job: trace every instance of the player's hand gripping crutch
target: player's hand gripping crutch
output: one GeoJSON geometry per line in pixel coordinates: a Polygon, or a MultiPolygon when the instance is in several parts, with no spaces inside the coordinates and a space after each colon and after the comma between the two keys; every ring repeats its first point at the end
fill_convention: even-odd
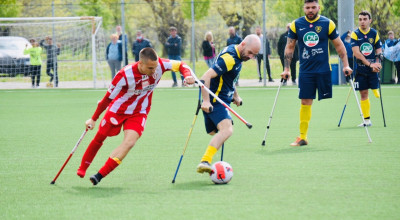
{"type": "Polygon", "coordinates": [[[282,77],[276,94],[274,102],[271,113],[269,119],[267,127],[265,133],[264,138],[262,142],[262,146],[265,146],[265,142],[267,135],[269,129],[273,114],[276,104],[277,100],[280,90],[281,86],[287,81],[287,77],[284,78],[286,79],[283,78],[282,77]]]}
{"type": "Polygon", "coordinates": [[[175,180],[182,160],[190,139],[191,135],[192,132],[198,115],[199,111],[201,108],[201,89],[199,86],[199,91],[198,104],[197,106],[195,115],[191,126],[189,132],[188,137],[187,137],[183,151],[183,152],[178,163],[176,171],[173,178],[172,183],[175,183],[175,180]]]}
{"type": "Polygon", "coordinates": [[[55,182],[63,170],[66,165],[69,161],[72,156],[83,139],[86,134],[88,130],[87,128],[86,128],[72,150],[69,156],[62,166],[61,168],[53,180],[52,182],[51,180],[51,184],[55,184],[55,182]]]}
{"type": "Polygon", "coordinates": [[[366,124],[363,113],[362,114],[362,109],[361,109],[357,94],[356,93],[354,86],[353,80],[349,77],[351,76],[347,76],[350,82],[352,90],[353,90],[357,103],[357,105],[359,109],[361,118],[362,118],[363,123],[363,127],[365,128],[368,138],[368,142],[371,143],[372,141],[367,127],[366,124]]]}
{"type": "Polygon", "coordinates": [[[231,108],[223,101],[208,88],[201,82],[193,72],[191,72],[191,73],[195,80],[199,85],[202,88],[208,93],[212,96],[221,104],[226,108],[232,113],[241,121],[250,129],[252,128],[252,125],[248,122],[235,111],[231,108]]]}

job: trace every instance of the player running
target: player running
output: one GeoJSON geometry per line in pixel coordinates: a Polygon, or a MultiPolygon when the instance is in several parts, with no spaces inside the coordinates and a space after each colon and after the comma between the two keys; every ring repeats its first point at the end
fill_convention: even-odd
{"type": "MultiPolygon", "coordinates": [[[[231,45],[223,49],[212,66],[200,79],[204,81],[204,85],[209,88],[214,93],[223,101],[230,106],[231,101],[239,107],[242,100],[234,86],[238,79],[243,62],[253,58],[258,54],[261,44],[259,37],[254,34],[250,34],[239,45],[231,45]]],[[[202,95],[203,101],[201,107],[202,108],[204,117],[206,132],[213,136],[201,160],[201,162],[197,167],[197,172],[202,173],[206,172],[211,173],[211,164],[213,157],[222,145],[233,133],[233,122],[228,110],[214,98],[203,89],[202,90],[202,95]],[[210,107],[213,108],[211,112],[209,111],[210,107]]]]}
{"type": "Polygon", "coordinates": [[[89,178],[91,182],[96,185],[113,170],[119,165],[143,133],[146,122],[147,116],[150,110],[153,92],[165,71],[181,71],[187,84],[192,84],[195,82],[191,74],[191,70],[184,62],[159,58],[154,49],[150,48],[145,48],[140,51],[138,62],[126,66],[117,73],[112,82],[104,98],[99,102],[96,110],[92,117],[86,121],[86,129],[93,129],[96,121],[104,110],[108,108],[103,118],[100,123],[99,129],[93,140],[92,140],[83,156],[80,166],[77,171],[77,175],[83,178],[89,166],[106,138],[111,136],[115,136],[119,134],[123,125],[124,138],[121,144],[112,153],[102,168],[94,175],[89,178]]]}
{"type": "MultiPolygon", "coordinates": [[[[378,32],[374,29],[370,27],[372,20],[371,14],[367,11],[361,11],[358,16],[359,26],[351,35],[351,44],[353,53],[357,60],[357,66],[355,76],[355,89],[359,90],[361,98],[360,104],[365,121],[366,126],[371,126],[372,124],[370,118],[370,103],[368,89],[371,89],[376,97],[380,99],[379,89],[379,82],[378,73],[381,68],[379,57],[382,53],[382,44],[380,40],[378,32]]],[[[363,127],[364,123],[360,123],[359,127],[363,127]]]]}
{"type": "Polygon", "coordinates": [[[285,51],[284,72],[280,75],[284,78],[290,78],[290,65],[297,40],[298,40],[300,61],[299,80],[299,99],[301,99],[300,114],[300,135],[294,142],[289,145],[294,146],[302,146],[308,144],[307,137],[308,129],[311,118],[311,106],[316,96],[316,90],[318,90],[318,100],[332,98],[331,68],[329,61],[329,52],[328,45],[329,39],[332,41],[338,54],[344,65],[343,72],[347,75],[351,74],[352,70],[349,66],[345,47],[339,36],[333,21],[323,16],[319,15],[320,7],[318,0],[305,0],[303,8],[305,15],[292,22],[290,26],[285,51]]]}

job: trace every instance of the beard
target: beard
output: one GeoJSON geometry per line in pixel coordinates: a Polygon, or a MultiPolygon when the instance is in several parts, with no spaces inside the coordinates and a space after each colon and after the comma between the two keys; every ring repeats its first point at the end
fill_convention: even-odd
{"type": "Polygon", "coordinates": [[[313,19],[317,18],[318,14],[318,12],[314,14],[312,13],[306,14],[307,19],[310,20],[315,20],[313,19]]]}

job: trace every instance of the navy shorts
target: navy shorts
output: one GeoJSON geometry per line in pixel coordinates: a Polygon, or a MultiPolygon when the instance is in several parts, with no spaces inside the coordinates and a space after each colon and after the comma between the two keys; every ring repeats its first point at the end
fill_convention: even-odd
{"type": "Polygon", "coordinates": [[[379,83],[378,74],[376,73],[363,74],[357,73],[355,78],[354,85],[355,89],[358,90],[379,89],[379,83]]]}
{"type": "Polygon", "coordinates": [[[213,103],[213,111],[210,113],[206,113],[203,111],[205,126],[207,134],[208,133],[215,131],[216,132],[218,131],[217,126],[221,121],[225,119],[229,119],[231,120],[232,118],[230,114],[228,109],[223,106],[222,104],[218,103],[213,103]]]}
{"type": "Polygon", "coordinates": [[[330,71],[325,73],[303,73],[299,74],[299,99],[315,99],[316,97],[316,90],[318,90],[318,100],[329,98],[332,98],[332,88],[331,75],[330,71]]]}

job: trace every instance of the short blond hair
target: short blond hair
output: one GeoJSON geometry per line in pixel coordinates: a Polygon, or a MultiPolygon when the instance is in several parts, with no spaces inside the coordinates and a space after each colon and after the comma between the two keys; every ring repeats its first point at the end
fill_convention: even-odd
{"type": "Polygon", "coordinates": [[[116,34],[111,34],[110,38],[112,39],[116,38],[117,39],[120,37],[116,34]]]}
{"type": "Polygon", "coordinates": [[[211,31],[209,31],[205,33],[205,38],[204,36],[205,40],[209,41],[208,40],[209,35],[211,37],[211,41],[213,41],[213,36],[211,31]]]}

